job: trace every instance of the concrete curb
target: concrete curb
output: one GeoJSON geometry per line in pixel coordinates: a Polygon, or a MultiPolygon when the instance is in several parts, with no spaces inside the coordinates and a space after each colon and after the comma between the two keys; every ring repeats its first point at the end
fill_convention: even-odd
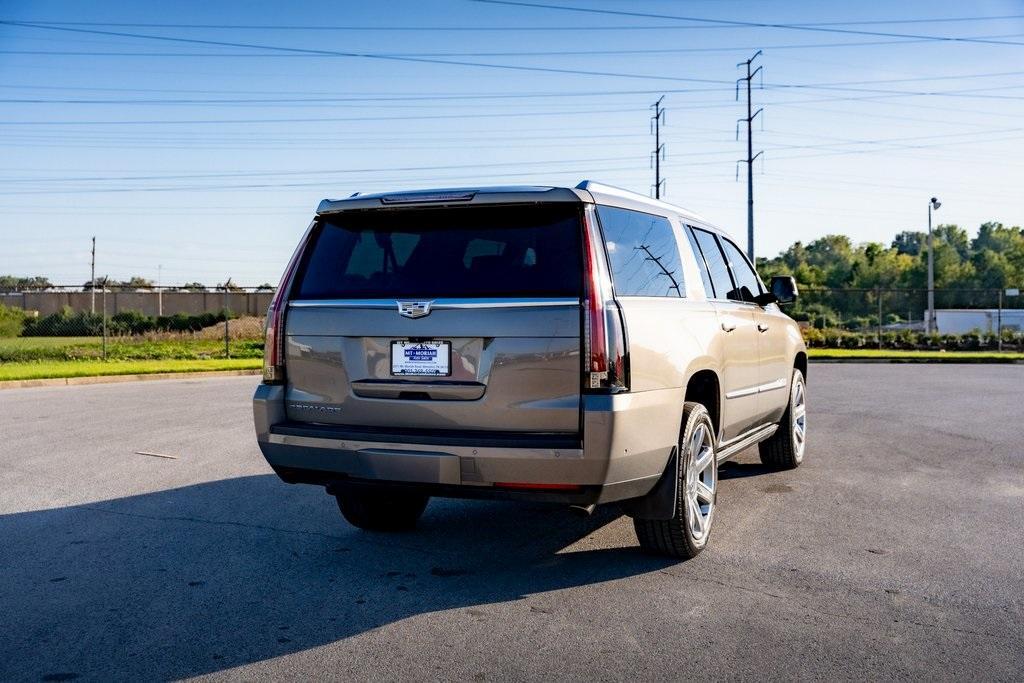
{"type": "Polygon", "coordinates": [[[262,374],[262,369],[244,369],[240,370],[205,371],[131,374],[38,379],[14,380],[0,381],[0,390],[26,388],[83,385],[159,380],[243,376],[253,376],[262,374]]]}

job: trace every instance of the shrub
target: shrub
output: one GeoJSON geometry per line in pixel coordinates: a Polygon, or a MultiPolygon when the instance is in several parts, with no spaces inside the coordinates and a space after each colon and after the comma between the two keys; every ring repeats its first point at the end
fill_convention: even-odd
{"type": "Polygon", "coordinates": [[[820,347],[825,345],[825,334],[823,330],[813,327],[807,327],[802,330],[803,337],[807,346],[810,347],[820,347]]]}
{"type": "Polygon", "coordinates": [[[129,310],[116,313],[110,317],[108,324],[108,333],[115,334],[121,334],[138,335],[153,331],[156,327],[156,319],[150,316],[147,316],[138,311],[129,310]]]}
{"type": "Polygon", "coordinates": [[[849,319],[845,325],[846,329],[851,330],[860,330],[877,327],[877,319],[869,316],[860,316],[849,319]]]}
{"type": "Polygon", "coordinates": [[[103,319],[101,314],[96,314],[85,312],[75,312],[69,307],[65,306],[62,311],[38,318],[28,319],[25,324],[22,336],[96,336],[102,334],[103,319]]]}
{"type": "MultiPolygon", "coordinates": [[[[224,321],[227,317],[236,318],[237,314],[221,312],[192,315],[180,313],[169,316],[147,316],[138,311],[129,310],[116,313],[107,318],[107,333],[111,336],[137,336],[152,332],[196,332],[224,321]]],[[[103,332],[103,317],[100,313],[76,312],[66,306],[61,312],[38,318],[25,320],[22,335],[27,336],[100,336],[103,332]]]]}
{"type": "Polygon", "coordinates": [[[10,307],[0,304],[0,337],[14,337],[18,336],[22,333],[26,319],[25,313],[22,309],[14,307],[10,307]]]}

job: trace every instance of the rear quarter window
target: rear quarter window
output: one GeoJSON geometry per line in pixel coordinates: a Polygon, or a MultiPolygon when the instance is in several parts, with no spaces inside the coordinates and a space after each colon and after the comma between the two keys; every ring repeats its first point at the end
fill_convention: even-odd
{"type": "Polygon", "coordinates": [[[671,223],[665,217],[614,207],[598,206],[597,211],[609,259],[616,296],[682,297],[685,291],[679,250],[671,223]]]}
{"type": "Polygon", "coordinates": [[[319,222],[300,274],[295,299],[358,298],[436,298],[579,297],[582,289],[581,242],[581,216],[579,204],[561,204],[355,211],[325,217],[319,222]]]}

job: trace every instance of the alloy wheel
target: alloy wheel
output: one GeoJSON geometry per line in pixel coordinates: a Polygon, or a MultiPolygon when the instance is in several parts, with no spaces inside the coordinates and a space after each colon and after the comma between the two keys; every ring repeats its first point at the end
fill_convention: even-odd
{"type": "Polygon", "coordinates": [[[800,374],[795,374],[792,392],[791,405],[793,442],[796,460],[801,461],[804,453],[806,434],[806,394],[804,382],[800,374]]]}
{"type": "Polygon", "coordinates": [[[715,453],[713,435],[705,424],[698,424],[686,445],[687,460],[685,493],[690,533],[695,542],[701,543],[705,541],[710,530],[714,509],[717,484],[717,459],[715,453]]]}

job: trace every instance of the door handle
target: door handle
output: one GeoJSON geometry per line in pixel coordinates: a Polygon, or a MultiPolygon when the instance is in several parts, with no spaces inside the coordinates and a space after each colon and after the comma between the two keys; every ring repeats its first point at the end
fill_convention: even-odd
{"type": "Polygon", "coordinates": [[[736,325],[731,323],[726,323],[724,321],[721,325],[722,330],[728,333],[733,331],[736,329],[736,325]]]}
{"type": "Polygon", "coordinates": [[[758,323],[757,326],[758,331],[763,333],[768,331],[769,330],[769,326],[767,324],[763,323],[758,323]]]}

